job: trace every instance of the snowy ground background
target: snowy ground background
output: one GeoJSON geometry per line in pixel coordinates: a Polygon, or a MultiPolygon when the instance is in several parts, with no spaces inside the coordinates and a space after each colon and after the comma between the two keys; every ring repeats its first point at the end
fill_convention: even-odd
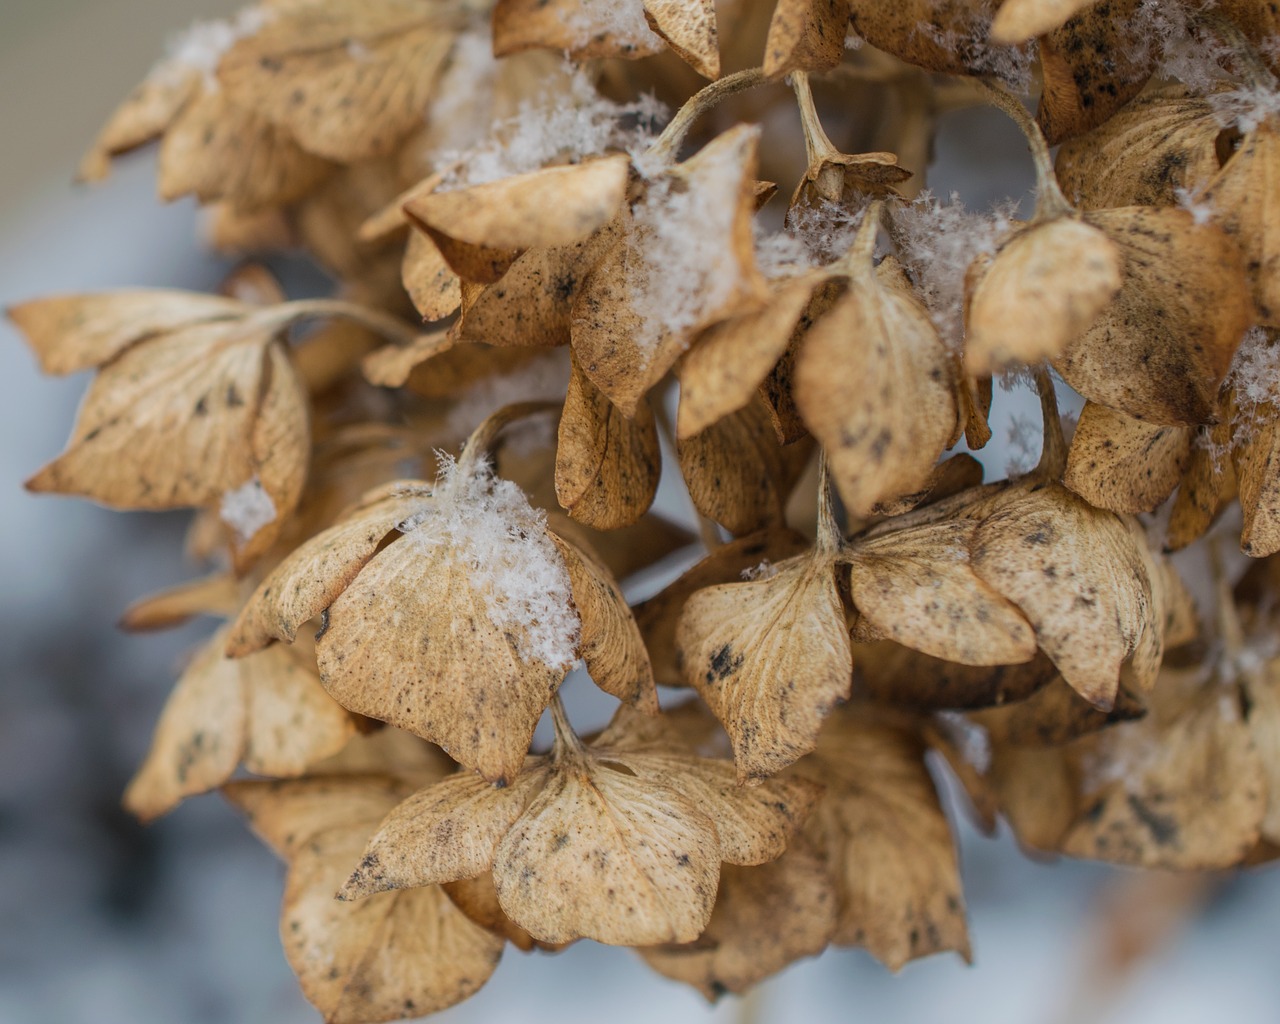
{"type": "MultiPolygon", "coordinates": [[[[275,937],[281,869],[216,797],[194,800],[149,829],[138,827],[118,809],[118,797],[139,759],[183,653],[202,631],[197,627],[160,636],[129,637],[112,626],[129,600],[189,575],[181,560],[182,517],[120,516],[69,500],[29,498],[19,483],[61,448],[85,380],[44,380],[6,325],[0,335],[0,640],[5,669],[0,702],[0,1024],[299,1024],[319,1019],[298,994],[275,937]]],[[[1134,877],[1089,864],[1032,864],[1005,837],[991,842],[963,829],[962,844],[976,966],[945,956],[911,965],[895,978],[860,952],[838,951],[794,967],[746,1003],[730,999],[711,1010],[696,995],[653,975],[627,952],[581,943],[556,957],[509,955],[486,990],[438,1020],[461,1022],[594,1022],[836,1020],[1013,1024],[1230,1022],[1264,1024],[1280,1019],[1280,972],[1275,971],[1280,874],[1260,872],[1216,883],[1202,913],[1112,992],[1088,962],[1098,943],[1098,908],[1121,892],[1139,908],[1169,899],[1167,886],[1133,891],[1134,877]]],[[[53,291],[132,285],[211,288],[225,267],[193,246],[194,209],[154,203],[148,158],[127,162],[107,186],[88,192],[68,186],[78,152],[112,104],[144,72],[168,33],[196,16],[230,10],[228,0],[0,0],[0,303],[53,291]]],[[[938,149],[935,189],[959,188],[973,209],[1023,187],[1028,165],[1016,135],[1000,117],[966,114],[949,119],[938,149]]]]}

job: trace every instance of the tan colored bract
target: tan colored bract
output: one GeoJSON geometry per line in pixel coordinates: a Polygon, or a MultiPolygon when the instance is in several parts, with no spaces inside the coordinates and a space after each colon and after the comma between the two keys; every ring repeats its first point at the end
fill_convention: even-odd
{"type": "Polygon", "coordinates": [[[213,570],[129,608],[126,628],[155,629],[208,613],[227,620],[182,672],[124,803],[145,820],[218,786],[288,864],[281,939],[306,996],[334,1024],[418,1017],[465,999],[487,981],[505,947],[556,949],[582,938],[635,947],[655,970],[717,999],[834,944],[863,946],[891,969],[942,950],[971,955],[955,840],[924,757],[935,750],[988,833],[1002,816],[1025,847],[1152,868],[1217,869],[1280,853],[1280,578],[1268,558],[1280,550],[1280,100],[1274,4],[1125,0],[265,0],[183,36],[106,124],[80,171],[98,180],[118,154],[158,141],[158,193],[204,204],[213,247],[250,258],[216,296],[152,289],[34,299],[8,311],[47,373],[95,372],[66,450],[27,484],[125,509],[193,509],[187,551],[213,570]],[[978,104],[1011,118],[1031,149],[1036,208],[979,210],[928,193],[933,137],[949,112],[978,104]],[[1040,398],[1041,459],[1001,479],[971,455],[992,439],[993,373],[1040,398]],[[334,298],[289,299],[260,261],[299,248],[334,279],[334,298]],[[559,691],[579,671],[621,705],[602,734],[577,736],[559,691]],[[1214,593],[1193,596],[1164,552],[1192,547],[1211,556],[1214,593]],[[1240,583],[1220,550],[1234,532],[1255,566],[1240,583]],[[1069,438],[1057,402],[1071,386],[1087,400],[1069,438]],[[551,749],[530,748],[544,714],[554,726],[551,749]]]}

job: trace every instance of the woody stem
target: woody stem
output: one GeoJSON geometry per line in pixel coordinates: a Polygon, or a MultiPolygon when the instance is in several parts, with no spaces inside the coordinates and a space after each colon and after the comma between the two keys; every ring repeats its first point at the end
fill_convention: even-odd
{"type": "Polygon", "coordinates": [[[474,470],[480,460],[487,458],[494,441],[499,433],[512,422],[538,413],[560,410],[563,403],[551,401],[527,401],[510,404],[499,409],[484,420],[466,440],[458,464],[460,475],[464,477],[474,470]]]}
{"type": "Polygon", "coordinates": [[[646,159],[666,163],[673,162],[692,124],[703,114],[728,97],[767,82],[762,68],[756,67],[737,72],[714,81],[693,95],[680,109],[645,154],[646,159]]]}
{"type": "Polygon", "coordinates": [[[1034,472],[1037,477],[1052,480],[1060,480],[1066,467],[1067,448],[1064,437],[1057,403],[1056,392],[1051,378],[1044,365],[1033,368],[1037,392],[1040,400],[1043,423],[1043,441],[1041,457],[1034,472]]]}
{"type": "Polygon", "coordinates": [[[839,153],[827,135],[817,114],[807,73],[798,70],[791,75],[793,89],[797,99],[805,141],[808,162],[810,166],[839,153]]]}
{"type": "Polygon", "coordinates": [[[817,549],[820,553],[833,555],[838,552],[842,539],[841,532],[835,516],[826,453],[820,450],[819,459],[818,514],[816,535],[817,549]]]}
{"type": "Polygon", "coordinates": [[[554,733],[553,756],[558,760],[568,757],[585,755],[585,747],[569,722],[558,691],[552,698],[550,705],[554,733]]]}
{"type": "Polygon", "coordinates": [[[345,319],[360,325],[390,341],[400,345],[410,345],[422,334],[414,326],[396,317],[353,303],[331,299],[297,300],[264,309],[263,314],[270,314],[273,320],[278,317],[282,325],[305,320],[331,317],[345,319]]]}
{"type": "Polygon", "coordinates": [[[980,84],[990,103],[1009,116],[1018,126],[1026,138],[1033,157],[1037,181],[1037,202],[1034,220],[1041,221],[1071,214],[1074,209],[1063,194],[1057,181],[1048,145],[1038,125],[1019,99],[1004,87],[988,81],[983,80],[980,84]]]}

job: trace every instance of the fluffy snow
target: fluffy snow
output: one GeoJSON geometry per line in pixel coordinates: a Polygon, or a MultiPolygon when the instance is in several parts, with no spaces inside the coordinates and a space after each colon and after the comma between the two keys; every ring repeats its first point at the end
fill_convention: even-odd
{"type": "Polygon", "coordinates": [[[626,243],[638,272],[630,303],[642,320],[632,338],[642,351],[654,348],[663,337],[682,334],[696,326],[705,314],[729,301],[739,281],[739,265],[725,253],[738,212],[742,172],[734,148],[722,148],[702,161],[693,183],[669,174],[653,178],[644,197],[633,209],[626,243]]]}
{"type": "Polygon", "coordinates": [[[1226,383],[1235,393],[1235,412],[1233,424],[1237,442],[1246,440],[1254,434],[1262,419],[1273,417],[1280,406],[1280,345],[1273,344],[1264,328],[1256,325],[1246,333],[1235,355],[1226,383]]]}
{"type": "Polygon", "coordinates": [[[567,669],[575,663],[582,626],[572,600],[569,575],[557,548],[547,533],[545,511],[532,508],[522,490],[510,481],[496,477],[490,465],[483,463],[465,473],[452,458],[441,453],[433,503],[426,509],[398,525],[408,541],[430,548],[444,543],[453,547],[459,560],[458,570],[465,572],[494,626],[515,636],[518,656],[527,661],[537,661],[553,668],[567,669]]]}
{"type": "Polygon", "coordinates": [[[270,496],[264,489],[258,477],[254,476],[241,486],[224,494],[220,503],[219,514],[221,521],[233,530],[241,543],[247,542],[262,528],[276,519],[277,510],[270,496]]]}
{"type": "Polygon", "coordinates": [[[990,770],[992,758],[992,747],[989,733],[985,727],[973,721],[960,712],[944,711],[935,714],[935,720],[942,729],[963,760],[979,773],[984,775],[990,770]]]}
{"type": "Polygon", "coordinates": [[[197,70],[203,74],[206,88],[214,92],[219,88],[216,76],[217,67],[223,55],[238,41],[257,33],[271,18],[270,12],[260,7],[248,7],[231,18],[196,22],[184,31],[171,37],[166,46],[166,65],[197,70]]]}
{"type": "Polygon", "coordinates": [[[441,153],[439,165],[459,164],[441,185],[441,190],[464,188],[536,170],[555,163],[575,162],[616,149],[637,155],[652,143],[654,126],[666,118],[666,107],[646,94],[634,103],[619,104],[601,97],[585,73],[575,69],[533,97],[521,103],[517,114],[489,126],[485,140],[467,152],[441,153]]]}
{"type": "Polygon", "coordinates": [[[829,264],[845,254],[852,244],[862,217],[862,210],[855,213],[840,205],[822,200],[815,204],[796,207],[789,213],[787,224],[781,231],[765,234],[758,221],[753,225],[757,265],[767,278],[777,279],[829,264]]]}
{"type": "Polygon", "coordinates": [[[912,278],[942,339],[957,352],[961,348],[963,336],[963,309],[965,276],[975,257],[994,254],[1001,239],[1013,226],[1017,203],[1009,200],[984,215],[967,211],[956,192],[944,203],[926,189],[911,203],[890,207],[899,259],[912,278]]]}
{"type": "Polygon", "coordinates": [[[646,49],[663,48],[663,41],[649,27],[641,0],[585,0],[565,18],[565,26],[575,32],[574,45],[582,48],[601,36],[607,36],[619,45],[646,49]]]}

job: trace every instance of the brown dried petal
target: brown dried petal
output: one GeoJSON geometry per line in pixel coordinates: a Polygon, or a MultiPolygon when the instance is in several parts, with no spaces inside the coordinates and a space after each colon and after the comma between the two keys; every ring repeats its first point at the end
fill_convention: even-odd
{"type": "Polygon", "coordinates": [[[540,941],[559,943],[582,937],[617,946],[691,941],[701,933],[711,916],[721,862],[715,824],[688,798],[606,766],[573,761],[555,770],[544,789],[498,846],[493,874],[500,904],[509,917],[540,941]]]}
{"type": "Polygon", "coordinates": [[[711,585],[739,581],[744,570],[753,570],[765,564],[784,561],[798,555],[809,546],[800,535],[784,529],[760,533],[734,540],[717,548],[656,595],[635,607],[635,614],[650,653],[657,683],[664,686],[685,686],[685,679],[678,663],[676,640],[678,622],[688,599],[696,592],[711,585]]]}
{"type": "Polygon", "coordinates": [[[254,210],[292,202],[307,194],[333,170],[333,164],[300,148],[288,135],[254,110],[233,105],[224,91],[205,91],[187,105],[165,132],[159,148],[157,175],[159,195],[168,201],[192,193],[203,203],[226,200],[245,210],[254,210]]]}
{"type": "Polygon", "coordinates": [[[1181,480],[1192,456],[1193,431],[1184,427],[1151,425],[1094,402],[1086,402],[1073,435],[1063,483],[1096,507],[1119,513],[1149,512],[1164,502],[1181,480]]]}
{"type": "Polygon", "coordinates": [[[331,3],[284,7],[255,33],[235,43],[219,61],[218,76],[227,94],[236,105],[255,111],[286,132],[308,151],[345,164],[389,154],[420,124],[454,40],[446,18],[403,0],[369,0],[357,8],[331,3]]]}
{"type": "Polygon", "coordinates": [[[498,0],[493,13],[493,43],[495,56],[501,57],[532,48],[545,48],[567,53],[574,59],[613,57],[636,59],[662,52],[664,48],[660,37],[651,33],[637,36],[618,34],[608,31],[606,22],[593,31],[589,21],[584,31],[583,18],[590,18],[580,0],[498,0]]]}
{"type": "Polygon", "coordinates": [[[787,349],[796,327],[820,284],[820,278],[808,276],[782,284],[763,310],[732,318],[714,326],[702,334],[679,367],[680,395],[676,435],[682,440],[693,436],[748,403],[787,349]]]}
{"type": "Polygon", "coordinates": [[[1151,868],[1205,870],[1237,864],[1258,840],[1267,802],[1265,772],[1234,693],[1207,693],[1171,722],[1162,722],[1155,716],[1099,735],[1094,748],[1083,753],[1086,767],[1082,785],[1082,814],[1061,842],[1064,853],[1151,868]]]}
{"type": "Polygon", "coordinates": [[[1120,254],[1124,285],[1109,305],[1080,336],[1070,339],[1060,357],[1050,354],[1064,379],[1087,398],[1148,422],[1172,425],[1190,425],[1215,421],[1218,411],[1218,394],[1237,347],[1254,316],[1242,259],[1230,238],[1212,224],[1197,225],[1191,213],[1181,209],[1130,207],[1090,213],[1086,221],[1105,232],[1120,254]]]}
{"type": "Polygon", "coordinates": [[[303,544],[268,576],[249,599],[232,629],[227,651],[233,656],[242,656],[265,646],[273,640],[293,641],[300,627],[328,608],[373,556],[379,545],[398,524],[421,507],[423,500],[421,489],[396,495],[394,484],[371,495],[368,501],[345,520],[303,544]]]}
{"type": "Polygon", "coordinates": [[[773,79],[797,70],[818,71],[830,69],[840,63],[844,55],[844,43],[848,30],[850,10],[849,0],[779,0],[774,10],[765,46],[764,73],[773,79]]]}
{"type": "Polygon", "coordinates": [[[1153,618],[1150,582],[1137,539],[1124,520],[1112,513],[1097,510],[1065,488],[1049,483],[1034,489],[1009,492],[995,511],[979,525],[972,546],[972,565],[979,576],[1019,607],[1035,629],[1037,641],[1075,690],[1096,707],[1110,709],[1117,693],[1121,664],[1136,650],[1144,630],[1160,628],[1153,618]]]}
{"type": "Polygon", "coordinates": [[[796,361],[795,398],[807,425],[826,450],[831,476],[843,501],[854,515],[866,516],[876,504],[917,490],[924,484],[952,434],[957,415],[952,379],[953,361],[923,307],[915,299],[880,276],[859,275],[843,298],[809,331],[796,361]]]}
{"type": "Polygon", "coordinates": [[[422,195],[409,200],[403,208],[410,219],[433,239],[454,271],[475,282],[490,283],[508,269],[518,252],[533,247],[563,246],[586,239],[614,218],[625,196],[630,164],[627,155],[616,155],[574,165],[556,166],[464,189],[422,195]],[[477,267],[489,267],[489,252],[513,254],[505,263],[493,263],[496,273],[477,273],[477,267]]]}
{"type": "Polygon", "coordinates": [[[1006,44],[1019,43],[1057,28],[1074,15],[1097,2],[1097,0],[1004,0],[991,26],[991,37],[993,41],[1006,44]]]}
{"type": "Polygon", "coordinates": [[[697,511],[739,536],[784,523],[787,500],[809,461],[812,446],[800,443],[780,447],[770,417],[758,397],[739,411],[727,415],[697,435],[677,441],[678,462],[697,511]]]}
{"type": "Polygon", "coordinates": [[[45,373],[62,375],[104,365],[135,343],[151,337],[198,324],[239,319],[252,309],[242,302],[218,296],[176,290],[150,289],[48,297],[10,307],[7,314],[25,337],[45,373]]]}
{"type": "Polygon", "coordinates": [[[1044,358],[1056,358],[1089,327],[1122,287],[1121,256],[1104,233],[1078,220],[1064,217],[1030,226],[1014,235],[998,252],[967,290],[965,367],[971,375],[982,376],[1017,363],[1035,363],[1044,358]]]}
{"type": "Polygon", "coordinates": [[[439,744],[451,757],[493,781],[513,778],[521,766],[537,723],[566,673],[518,653],[519,637],[493,623],[483,596],[470,582],[466,563],[448,540],[420,544],[411,534],[374,556],[330,606],[328,626],[316,643],[322,679],[329,694],[349,709],[406,729],[439,744]]]}
{"type": "Polygon", "coordinates": [[[556,454],[555,484],[557,500],[573,519],[600,530],[615,529],[636,522],[652,504],[658,485],[662,461],[656,425],[647,400],[640,403],[633,418],[628,418],[589,380],[574,357],[567,396],[559,424],[556,454]]]}
{"type": "Polygon", "coordinates": [[[1029,661],[1036,653],[1036,638],[1031,626],[1015,606],[981,580],[970,566],[969,550],[978,525],[973,520],[946,520],[854,543],[850,556],[849,586],[852,599],[860,614],[886,638],[936,657],[970,665],[1014,664],[1029,661]]]}
{"type": "Polygon", "coordinates": [[[968,960],[969,948],[957,860],[950,829],[924,761],[924,746],[917,734],[860,707],[840,714],[823,733],[816,757],[800,766],[829,786],[806,831],[824,851],[835,882],[838,902],[837,944],[863,946],[894,971],[912,959],[952,948],[968,960]]]}
{"type": "Polygon", "coordinates": [[[1149,30],[1136,17],[1142,5],[1141,0],[1110,0],[1106,7],[1088,6],[1038,41],[1043,83],[1037,120],[1051,146],[1098,126],[1141,92],[1156,67],[1160,48],[1147,37],[1149,30]]]}
{"type": "Polygon", "coordinates": [[[458,772],[396,804],[371,835],[354,871],[339,890],[339,899],[360,899],[385,890],[417,887],[472,878],[492,868],[497,845],[528,806],[538,788],[546,781],[545,769],[533,764],[508,787],[496,787],[470,772],[458,772]]]}
{"type": "Polygon", "coordinates": [[[1085,209],[1116,207],[1176,205],[1180,191],[1197,192],[1220,169],[1215,144],[1219,129],[1205,98],[1189,96],[1183,87],[1160,89],[1135,99],[1094,131],[1063,143],[1054,167],[1065,194],[1085,209]]]}
{"type": "Polygon", "coordinates": [[[1280,199],[1280,127],[1273,116],[1248,133],[1218,175],[1209,182],[1201,200],[1213,210],[1214,219],[1237,243],[1243,251],[1260,319],[1265,323],[1280,327],[1280,199]]]}
{"type": "Polygon", "coordinates": [[[146,821],[167,812],[188,796],[209,791],[227,781],[241,763],[255,773],[276,776],[295,776],[339,750],[357,730],[352,716],[324,694],[314,668],[298,652],[283,648],[271,649],[241,660],[228,659],[224,653],[226,629],[213,635],[179,680],[160,717],[150,751],[124,796],[125,808],[146,821]]]}
{"type": "Polygon", "coordinates": [[[831,562],[820,555],[800,558],[766,579],[708,587],[687,600],[676,634],[685,680],[697,690],[730,735],[740,782],[756,782],[775,773],[813,749],[821,724],[834,706],[850,694],[853,660],[831,562]]]}
{"type": "Polygon", "coordinates": [[[648,653],[631,610],[611,574],[590,552],[553,534],[550,535],[564,560],[569,575],[573,599],[583,626],[579,652],[592,678],[600,688],[624,702],[650,714],[657,714],[659,710],[653,674],[648,653]]]}
{"type": "Polygon", "coordinates": [[[645,16],[654,32],[665,40],[674,51],[700,74],[709,79],[717,79],[720,74],[720,60],[714,0],[643,0],[645,16]]]}
{"type": "Polygon", "coordinates": [[[415,231],[410,234],[403,258],[401,269],[401,281],[414,306],[426,321],[430,322],[446,318],[458,310],[462,300],[461,280],[450,267],[439,247],[424,233],[415,231]]]}
{"type": "Polygon", "coordinates": [[[466,919],[438,886],[378,896],[353,904],[333,900],[333,895],[378,820],[398,799],[399,789],[384,782],[336,779],[275,785],[236,783],[226,788],[227,795],[250,815],[254,829],[271,837],[282,831],[281,824],[295,817],[293,804],[302,803],[310,807],[310,829],[294,829],[295,840],[283,852],[291,864],[286,880],[281,930],[286,956],[299,978],[304,993],[331,1024],[353,1024],[400,1019],[407,1013],[432,1013],[461,1001],[479,989],[492,973],[502,953],[503,940],[466,919]]]}
{"type": "Polygon", "coordinates": [[[715,908],[705,931],[693,944],[648,947],[639,952],[656,972],[695,987],[710,1001],[727,992],[739,994],[799,959],[819,954],[831,940],[836,927],[836,897],[824,859],[806,842],[795,842],[778,861],[750,868],[726,865],[722,868],[715,908]]]}

